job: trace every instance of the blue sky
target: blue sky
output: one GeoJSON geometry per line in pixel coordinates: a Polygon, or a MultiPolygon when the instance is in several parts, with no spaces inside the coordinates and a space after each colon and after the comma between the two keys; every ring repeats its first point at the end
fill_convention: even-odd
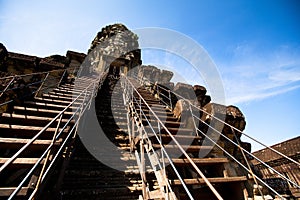
{"type": "MultiPolygon", "coordinates": [[[[65,54],[69,49],[86,53],[92,39],[103,26],[118,22],[124,23],[128,28],[133,29],[148,27],[159,27],[171,29],[187,35],[195,40],[204,47],[217,66],[224,84],[228,104],[238,105],[245,115],[247,122],[246,132],[269,145],[294,137],[299,135],[300,125],[299,121],[300,107],[299,103],[300,95],[300,3],[296,0],[272,0],[232,1],[181,1],[177,0],[169,1],[141,1],[137,0],[129,1],[120,1],[114,0],[106,1],[86,0],[46,1],[30,0],[26,1],[6,0],[0,0],[0,41],[11,51],[40,56],[47,56],[53,54],[65,54]]],[[[151,57],[142,56],[145,63],[151,62],[151,57]]],[[[168,63],[168,56],[162,62],[168,63]]]]}

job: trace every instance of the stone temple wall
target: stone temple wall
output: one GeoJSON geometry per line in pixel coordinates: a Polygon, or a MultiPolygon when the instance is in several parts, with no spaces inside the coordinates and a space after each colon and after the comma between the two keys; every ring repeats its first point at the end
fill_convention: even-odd
{"type": "MultiPolygon", "coordinates": [[[[43,58],[36,56],[29,55],[18,53],[8,51],[4,45],[0,43],[0,78],[2,78],[0,81],[0,91],[3,91],[7,85],[12,79],[10,76],[19,75],[30,74],[34,73],[45,72],[56,70],[56,71],[50,73],[47,79],[44,84],[44,86],[56,86],[64,72],[66,68],[67,70],[64,81],[71,81],[74,77],[74,75],[68,72],[72,72],[80,67],[86,56],[86,54],[72,51],[67,51],[66,56],[58,55],[51,55],[43,58]],[[3,77],[10,77],[5,79],[3,77]]],[[[13,108],[13,104],[20,105],[24,100],[33,98],[34,93],[40,85],[40,81],[45,78],[46,74],[40,74],[38,75],[32,75],[20,77],[16,77],[10,86],[10,89],[5,91],[0,97],[0,104],[4,103],[14,98],[14,103],[4,105],[0,107],[0,114],[13,108]]]]}
{"type": "Polygon", "coordinates": [[[51,55],[43,58],[36,56],[29,55],[7,51],[6,47],[0,42],[0,72],[10,75],[24,74],[28,74],[38,72],[49,71],[59,69],[63,69],[71,67],[79,67],[85,58],[87,54],[71,51],[67,51],[66,56],[60,55],[51,55]]]}
{"type": "MultiPolygon", "coordinates": [[[[274,152],[267,148],[265,148],[252,153],[257,157],[264,162],[291,180],[299,185],[300,183],[300,168],[297,164],[290,161],[286,159],[274,152]]],[[[257,161],[253,159],[252,162],[258,169],[261,174],[263,179],[265,179],[269,185],[277,191],[281,193],[286,193],[289,189],[294,197],[300,198],[300,188],[295,187],[291,184],[289,184],[278,175],[264,165],[257,161]]],[[[274,149],[295,160],[300,160],[300,136],[293,138],[277,144],[270,146],[274,149]]]]}

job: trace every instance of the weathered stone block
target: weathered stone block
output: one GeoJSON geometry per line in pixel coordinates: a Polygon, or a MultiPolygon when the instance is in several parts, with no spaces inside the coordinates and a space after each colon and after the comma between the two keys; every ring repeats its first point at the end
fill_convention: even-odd
{"type": "Polygon", "coordinates": [[[8,70],[6,68],[7,66],[6,65],[8,54],[8,52],[4,45],[1,43],[0,44],[0,71],[4,71],[8,70]]]}
{"type": "Polygon", "coordinates": [[[160,81],[161,83],[165,83],[170,82],[170,81],[172,78],[174,73],[170,71],[166,70],[161,70],[160,81]]]}
{"type": "Polygon", "coordinates": [[[207,91],[205,87],[203,86],[198,85],[194,85],[193,88],[194,91],[196,96],[198,97],[199,96],[204,96],[205,95],[207,91]]]}
{"type": "Polygon", "coordinates": [[[193,86],[185,83],[178,82],[175,86],[173,91],[183,97],[187,99],[195,99],[196,97],[196,96],[194,92],[193,86]]]}

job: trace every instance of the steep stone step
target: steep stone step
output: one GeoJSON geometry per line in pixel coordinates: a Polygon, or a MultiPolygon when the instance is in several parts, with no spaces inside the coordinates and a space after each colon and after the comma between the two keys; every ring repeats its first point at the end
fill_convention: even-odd
{"type": "MultiPolygon", "coordinates": [[[[236,177],[223,177],[207,178],[210,183],[215,184],[219,184],[224,183],[222,184],[227,184],[231,182],[242,182],[247,181],[247,180],[246,176],[240,176],[236,177]]],[[[184,179],[185,184],[190,185],[199,185],[206,184],[204,180],[201,178],[198,178],[194,179],[184,179]]],[[[175,185],[182,185],[180,181],[181,180],[170,180],[170,184],[174,186],[175,185]]]]}
{"type": "MultiPolygon", "coordinates": [[[[45,117],[54,117],[58,115],[61,111],[59,110],[44,109],[33,107],[15,106],[14,105],[14,109],[13,113],[17,114],[34,116],[45,117]]],[[[68,118],[72,116],[74,112],[66,111],[64,114],[65,117],[68,118]]]]}
{"type": "Polygon", "coordinates": [[[166,120],[164,123],[165,126],[171,128],[173,128],[178,127],[176,128],[180,127],[183,127],[184,129],[184,123],[176,121],[172,121],[166,120]]]}
{"type": "Polygon", "coordinates": [[[72,91],[80,92],[80,93],[84,91],[85,89],[90,90],[92,89],[92,87],[88,88],[84,86],[82,87],[78,86],[74,87],[60,86],[59,89],[67,90],[72,91]]]}
{"type": "MultiPolygon", "coordinates": [[[[195,135],[194,131],[193,129],[185,128],[179,127],[181,128],[167,127],[166,126],[167,130],[163,128],[161,128],[160,133],[163,134],[168,134],[167,129],[171,134],[175,135],[175,134],[191,136],[195,135]]],[[[147,133],[153,133],[153,130],[157,132],[158,133],[159,131],[158,126],[155,124],[154,124],[151,129],[149,126],[144,126],[145,129],[147,133]]]]}
{"type": "MultiPolygon", "coordinates": [[[[77,95],[67,97],[67,96],[58,95],[48,94],[43,94],[42,97],[45,98],[49,98],[57,100],[59,100],[72,101],[76,99],[77,97],[77,95]]],[[[82,95],[78,97],[78,100],[75,101],[82,101],[83,98],[84,100],[84,95],[82,95]]]]}
{"type": "Polygon", "coordinates": [[[152,101],[147,101],[148,106],[147,105],[143,102],[139,103],[141,102],[136,102],[134,101],[133,103],[137,108],[140,104],[142,107],[143,108],[148,108],[149,105],[149,107],[153,108],[151,107],[157,107],[164,108],[165,110],[165,106],[161,104],[158,103],[160,102],[152,101]]]}
{"type": "MultiPolygon", "coordinates": [[[[56,100],[49,98],[44,98],[36,97],[35,100],[39,102],[51,104],[55,104],[67,106],[73,101],[58,100],[56,100]]],[[[74,102],[74,105],[78,105],[82,102],[76,102],[78,101],[74,102]]]]}
{"type": "MultiPolygon", "coordinates": [[[[25,101],[24,104],[25,107],[31,107],[45,109],[52,110],[56,110],[61,111],[67,107],[64,105],[58,105],[52,102],[50,103],[41,102],[29,101],[25,101]]],[[[73,105],[71,105],[68,110],[68,111],[72,111],[72,109],[74,110],[78,108],[77,106],[73,105]]]]}
{"type": "MultiPolygon", "coordinates": [[[[191,135],[184,135],[178,134],[176,135],[172,135],[177,139],[190,139],[201,140],[202,138],[201,136],[191,135]]],[[[158,135],[161,136],[163,138],[168,138],[172,137],[168,134],[165,133],[163,134],[158,135]]],[[[148,133],[148,137],[155,137],[154,133],[148,133]]]]}
{"type": "MultiPolygon", "coordinates": [[[[198,152],[200,150],[209,150],[213,148],[210,146],[205,146],[201,145],[203,146],[197,145],[181,145],[182,148],[187,152],[198,152]]],[[[181,152],[178,147],[177,145],[167,144],[168,145],[164,145],[164,147],[167,151],[168,152],[181,152]]],[[[153,148],[156,149],[160,149],[161,147],[161,145],[159,144],[152,144],[153,148]]]]}
{"type": "MultiPolygon", "coordinates": [[[[30,126],[17,125],[9,124],[0,124],[0,135],[1,137],[16,138],[31,138],[41,131],[44,127],[30,126]]],[[[54,133],[56,129],[57,128],[53,128],[49,127],[51,128],[47,128],[40,137],[43,138],[52,138],[52,136],[54,133]]],[[[68,127],[62,132],[66,133],[69,129],[68,127]]]]}
{"type": "Polygon", "coordinates": [[[134,178],[130,177],[126,177],[125,173],[122,177],[118,176],[109,176],[111,177],[103,176],[87,176],[78,178],[78,175],[77,177],[73,177],[69,176],[64,179],[66,185],[72,183],[72,187],[74,187],[73,184],[77,186],[79,188],[88,188],[94,185],[95,186],[99,186],[97,185],[103,184],[104,186],[101,187],[105,187],[105,185],[107,182],[108,179],[110,183],[111,184],[107,187],[111,187],[113,184],[115,188],[116,187],[125,187],[129,185],[137,185],[142,183],[142,181],[135,178],[140,178],[138,177],[134,178]]]}
{"type": "Polygon", "coordinates": [[[70,94],[75,95],[73,94],[77,95],[82,93],[82,91],[77,91],[69,89],[60,88],[56,88],[52,91],[55,92],[67,94],[70,94]]]}
{"type": "MultiPolygon", "coordinates": [[[[16,187],[0,187],[0,197],[7,197],[9,196],[15,191],[16,187]]],[[[17,196],[26,196],[27,192],[29,188],[30,187],[22,187],[20,191],[18,192],[17,196]]]]}
{"type": "MultiPolygon", "coordinates": [[[[193,162],[198,165],[212,165],[228,163],[230,161],[226,158],[192,158],[193,162]]],[[[188,159],[183,159],[177,158],[179,159],[172,159],[173,163],[179,166],[187,166],[191,165],[188,159]]]]}
{"type": "MultiPolygon", "coordinates": [[[[124,176],[124,172],[127,176],[134,177],[140,178],[140,175],[138,166],[128,166],[128,169],[125,170],[121,172],[116,172],[115,170],[104,168],[102,165],[104,164],[98,162],[85,160],[86,161],[72,161],[68,167],[66,171],[66,176],[74,176],[78,177],[91,176],[103,176],[103,173],[105,177],[116,176],[124,176]]],[[[152,171],[148,167],[147,171],[151,172],[152,171]]]]}
{"type": "MultiPolygon", "coordinates": [[[[160,102],[158,99],[153,99],[145,97],[144,98],[143,97],[144,101],[142,99],[141,103],[145,105],[145,103],[144,100],[145,102],[146,100],[147,104],[151,104],[149,105],[154,104],[156,105],[161,103],[160,102]]],[[[138,96],[137,99],[139,102],[138,96]]]]}
{"type": "MultiPolygon", "coordinates": [[[[140,175],[136,163],[135,158],[130,152],[130,148],[128,144],[128,137],[122,128],[127,128],[127,111],[124,105],[122,96],[112,93],[117,91],[119,87],[107,87],[110,86],[108,82],[104,82],[102,90],[98,91],[98,95],[96,98],[96,106],[95,104],[97,118],[103,130],[113,142],[117,145],[120,150],[120,163],[122,160],[124,164],[128,163],[127,169],[123,172],[118,171],[109,167],[97,160],[92,156],[90,154],[80,142],[76,146],[75,151],[65,172],[65,175],[60,193],[63,194],[62,198],[71,199],[127,199],[138,199],[138,197],[141,193],[141,186],[140,175]],[[130,165],[126,160],[131,160],[130,165]],[[121,125],[120,128],[117,124],[121,125]]],[[[103,154],[103,158],[110,159],[110,152],[103,154]]],[[[114,165],[121,164],[118,162],[110,164],[114,165]]]]}
{"type": "MultiPolygon", "coordinates": [[[[178,119],[176,117],[172,116],[167,116],[163,114],[157,113],[156,115],[162,122],[167,121],[177,121],[178,119]]],[[[150,118],[154,118],[156,121],[156,119],[153,115],[152,113],[146,113],[142,116],[145,118],[144,116],[147,116],[145,117],[152,119],[150,118]]]]}
{"type": "Polygon", "coordinates": [[[73,84],[64,84],[59,87],[72,88],[78,88],[82,89],[80,88],[85,88],[89,86],[94,86],[90,83],[92,82],[87,82],[83,81],[81,82],[79,81],[73,84]]]}
{"type": "MultiPolygon", "coordinates": [[[[9,113],[3,113],[0,119],[0,123],[3,124],[19,125],[34,126],[39,126],[41,127],[47,125],[53,118],[48,117],[44,117],[25,115],[9,113]]],[[[61,123],[63,124],[67,123],[69,119],[61,119],[61,123]]],[[[58,120],[57,120],[50,126],[52,127],[56,127],[58,122],[58,120]]],[[[73,121],[70,122],[73,123],[73,121]]]]}
{"type": "MultiPolygon", "coordinates": [[[[165,109],[153,109],[151,108],[156,115],[159,115],[157,114],[162,115],[169,116],[173,117],[173,113],[165,109]]],[[[154,114],[147,108],[143,108],[142,111],[142,112],[152,115],[154,114]]],[[[136,110],[139,114],[140,110],[139,107],[138,109],[137,107],[136,110]]]]}
{"type": "MultiPolygon", "coordinates": [[[[68,105],[74,100],[73,95],[80,93],[85,85],[84,83],[81,86],[75,89],[70,88],[66,90],[57,88],[57,93],[42,94],[42,97],[37,97],[30,101],[26,101],[20,106],[14,106],[12,113],[3,113],[0,119],[0,165],[2,165],[10,159],[10,156],[14,155],[17,151],[25,145],[51,121],[55,117],[68,105]]],[[[14,190],[15,182],[23,179],[28,170],[38,161],[40,156],[47,148],[50,145],[57,126],[57,120],[51,126],[44,131],[39,138],[26,148],[22,153],[21,157],[17,158],[9,165],[5,171],[5,174],[1,174],[1,178],[5,178],[5,182],[1,183],[0,192],[0,199],[4,199],[4,197],[8,197],[14,190]]],[[[66,123],[73,114],[73,111],[78,108],[79,102],[75,102],[70,108],[66,110],[61,121],[61,127],[66,123]]],[[[71,122],[63,132],[61,136],[64,138],[73,122],[71,122]]],[[[25,196],[28,188],[23,187],[18,195],[25,196]]],[[[63,140],[61,137],[58,141],[55,141],[54,146],[60,145],[63,140]]],[[[78,101],[82,101],[83,96],[78,98],[78,101]]],[[[40,163],[41,164],[45,163],[43,158],[40,163]]],[[[64,85],[60,88],[66,88],[64,85]]]]}
{"type": "MultiPolygon", "coordinates": [[[[39,158],[18,158],[14,160],[9,166],[10,170],[12,168],[26,168],[31,166],[38,162],[39,158]]],[[[1,165],[8,161],[11,158],[0,158],[0,165],[1,165]]],[[[39,163],[43,165],[44,159],[39,163]]]]}
{"type": "MultiPolygon", "coordinates": [[[[26,144],[30,141],[30,139],[14,138],[0,138],[0,149],[18,149],[25,145],[26,144]]],[[[51,144],[52,140],[36,140],[27,148],[29,148],[33,150],[41,149],[45,149],[45,147],[47,147],[51,144]]],[[[60,140],[55,142],[55,143],[53,144],[58,145],[60,144],[62,140],[60,138],[60,140]]]]}
{"type": "Polygon", "coordinates": [[[128,188],[127,187],[119,188],[115,188],[111,187],[113,188],[98,189],[98,188],[87,189],[67,190],[63,191],[61,194],[61,199],[75,199],[82,200],[93,199],[114,200],[138,200],[138,195],[141,194],[141,191],[137,190],[133,192],[128,188]]]}
{"type": "Polygon", "coordinates": [[[60,91],[54,90],[50,92],[47,93],[50,95],[52,95],[64,97],[73,98],[77,97],[78,94],[73,93],[69,93],[66,91],[60,91]]]}

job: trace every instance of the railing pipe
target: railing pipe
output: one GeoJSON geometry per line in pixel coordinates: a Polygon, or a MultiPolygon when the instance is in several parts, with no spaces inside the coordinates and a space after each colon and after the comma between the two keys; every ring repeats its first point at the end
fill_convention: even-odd
{"type": "Polygon", "coordinates": [[[15,79],[15,76],[13,76],[11,80],[7,85],[3,91],[1,92],[0,97],[1,98],[3,94],[4,94],[11,84],[15,79]]]}
{"type": "Polygon", "coordinates": [[[63,79],[67,71],[67,69],[65,69],[57,85],[58,88],[60,86],[63,79]]]}
{"type": "MultiPolygon", "coordinates": [[[[205,176],[193,161],[186,152],[181,146],[180,144],[175,138],[168,130],[162,122],[161,124],[163,128],[164,128],[171,138],[175,143],[178,147],[180,151],[184,154],[187,159],[191,164],[196,171],[201,177],[214,194],[219,200],[223,199],[217,191],[205,176]]],[[[148,108],[154,116],[156,119],[160,121],[158,117],[155,113],[142,97],[133,85],[128,79],[126,76],[122,75],[129,83],[136,93],[143,101],[148,108]]]]}
{"type": "MultiPolygon", "coordinates": [[[[276,170],[263,161],[252,154],[243,148],[241,148],[241,150],[247,153],[247,154],[252,156],[253,157],[262,164],[266,166],[266,167],[270,169],[280,176],[280,177],[284,179],[295,186],[296,187],[300,189],[300,186],[296,183],[287,178],[276,170]]],[[[213,127],[206,123],[209,127],[213,130],[218,133],[227,140],[233,144],[238,147],[239,145],[235,142],[230,139],[225,135],[220,132],[213,127]]],[[[205,123],[204,121],[194,115],[194,117],[200,120],[205,123]]]]}
{"type": "Polygon", "coordinates": [[[37,91],[36,89],[35,97],[36,97],[44,84],[49,75],[49,73],[47,73],[43,80],[43,81],[39,87],[37,91]]]}
{"type": "MultiPolygon", "coordinates": [[[[203,136],[207,138],[219,148],[227,155],[242,167],[247,171],[250,173],[251,173],[247,167],[245,166],[233,156],[222,147],[219,144],[209,137],[199,129],[197,130],[200,131],[203,136]]],[[[279,193],[272,188],[256,175],[254,173],[254,175],[256,178],[258,180],[264,185],[277,195],[281,198],[284,199],[279,193]]]]}
{"type": "Polygon", "coordinates": [[[10,164],[28,147],[30,145],[46,130],[48,129],[53,122],[57,120],[60,116],[61,115],[83,94],[83,91],[70,103],[55,117],[44,127],[27,143],[17,152],[9,159],[0,167],[0,173],[10,164]]]}
{"type": "MultiPolygon", "coordinates": [[[[257,143],[268,149],[285,158],[297,165],[300,166],[300,163],[293,159],[289,157],[277,150],[271,147],[264,144],[258,140],[243,132],[231,125],[208,112],[199,107],[194,105],[188,100],[184,97],[180,95],[175,92],[172,92],[173,94],[182,99],[187,101],[191,106],[207,114],[215,119],[220,122],[230,127],[236,131],[237,131],[248,138],[257,143]]],[[[165,88],[161,87],[159,87],[163,90],[168,91],[165,88]]]]}

